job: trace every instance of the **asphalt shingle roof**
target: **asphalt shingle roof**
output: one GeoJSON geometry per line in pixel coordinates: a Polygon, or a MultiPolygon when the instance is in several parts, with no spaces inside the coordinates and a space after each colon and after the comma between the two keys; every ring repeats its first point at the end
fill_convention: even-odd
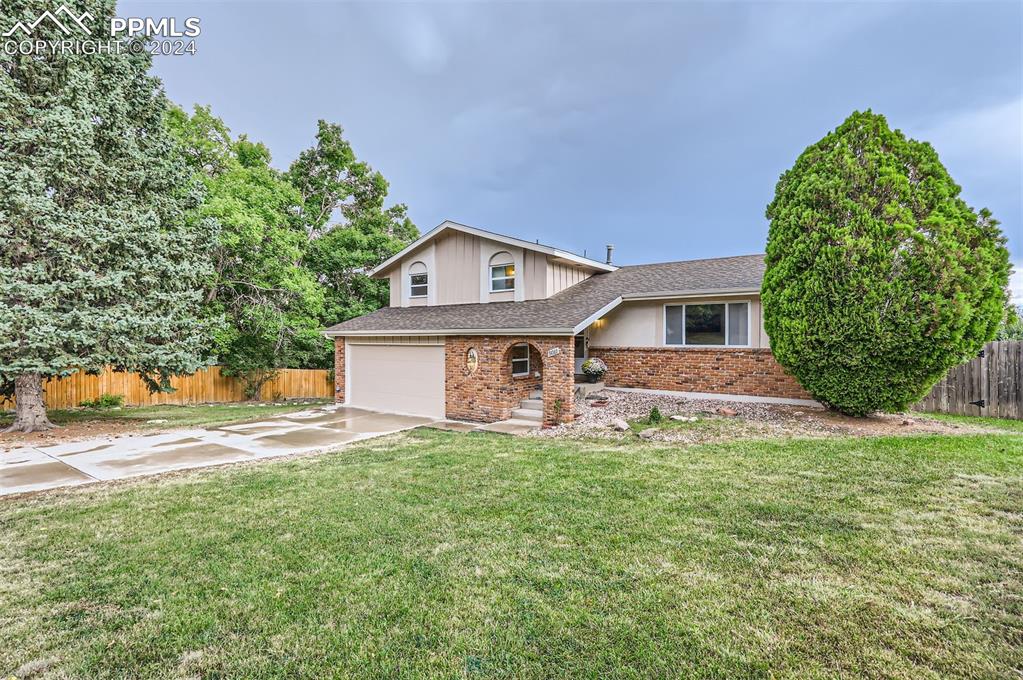
{"type": "Polygon", "coordinates": [[[328,328],[329,333],[358,332],[378,332],[386,334],[423,333],[428,331],[533,330],[571,329],[620,297],[626,298],[650,295],[695,294],[737,290],[759,290],[764,272],[764,255],[749,255],[732,257],[625,266],[613,272],[595,275],[547,299],[517,302],[481,303],[410,307],[388,307],[328,328]]]}

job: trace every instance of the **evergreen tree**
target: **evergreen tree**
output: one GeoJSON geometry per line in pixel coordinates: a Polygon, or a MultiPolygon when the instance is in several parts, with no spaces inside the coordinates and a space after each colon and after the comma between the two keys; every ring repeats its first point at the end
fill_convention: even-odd
{"type": "MultiPolygon", "coordinates": [[[[115,54],[47,54],[42,57],[0,54],[0,379],[14,382],[18,408],[12,430],[30,431],[52,427],[44,411],[42,379],[109,366],[142,374],[154,389],[169,386],[170,375],[191,373],[202,365],[203,329],[198,320],[202,289],[211,272],[205,261],[215,237],[209,222],[185,222],[185,211],[202,197],[162,123],[167,103],[158,78],[148,75],[152,59],[143,49],[138,55],[126,50],[115,54]]],[[[65,3],[76,13],[90,12],[93,34],[102,35],[114,9],[112,1],[83,0],[65,3]]],[[[47,2],[5,1],[5,14],[31,18],[50,8],[47,2]]],[[[34,31],[35,40],[61,40],[64,33],[45,20],[34,31]]]]}
{"type": "Polygon", "coordinates": [[[1003,314],[1009,267],[1005,240],[988,210],[973,211],[959,196],[960,191],[929,144],[910,139],[889,128],[883,115],[855,112],[835,130],[804,151],[791,169],[782,175],[766,214],[770,221],[766,270],[762,290],[765,326],[774,355],[816,399],[845,413],[862,415],[877,411],[899,411],[920,399],[953,366],[971,358],[994,336],[1003,314]]]}

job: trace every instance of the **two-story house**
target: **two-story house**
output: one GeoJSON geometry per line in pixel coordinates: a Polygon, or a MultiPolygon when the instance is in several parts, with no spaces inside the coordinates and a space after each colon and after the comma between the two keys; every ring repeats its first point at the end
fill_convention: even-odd
{"type": "Polygon", "coordinates": [[[338,402],[377,410],[486,422],[505,420],[530,396],[541,400],[544,423],[566,422],[573,418],[575,379],[586,357],[599,357],[607,363],[606,385],[691,394],[743,395],[775,400],[810,399],[800,385],[773,359],[763,327],[759,293],[764,269],[763,255],[754,255],[617,267],[611,263],[610,248],[606,262],[448,221],[437,227],[373,270],[370,275],[390,281],[390,306],[331,327],[325,333],[335,340],[335,393],[338,402]]]}

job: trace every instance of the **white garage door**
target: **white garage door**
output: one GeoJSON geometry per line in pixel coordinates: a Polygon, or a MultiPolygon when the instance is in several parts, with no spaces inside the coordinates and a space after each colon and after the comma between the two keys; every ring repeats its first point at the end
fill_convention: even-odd
{"type": "Polygon", "coordinates": [[[445,417],[445,371],[443,346],[391,345],[368,344],[363,345],[349,343],[347,347],[350,377],[348,402],[353,406],[390,412],[445,417]]]}

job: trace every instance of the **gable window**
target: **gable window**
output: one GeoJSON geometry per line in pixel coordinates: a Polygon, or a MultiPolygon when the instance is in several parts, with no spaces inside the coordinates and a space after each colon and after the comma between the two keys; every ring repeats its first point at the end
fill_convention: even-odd
{"type": "Polygon", "coordinates": [[[702,346],[749,346],[750,306],[748,302],[671,305],[665,306],[665,345],[702,346]]]}
{"type": "Polygon", "coordinates": [[[422,262],[416,262],[411,265],[409,269],[410,286],[408,295],[412,298],[422,298],[428,296],[428,275],[426,267],[422,262]]]}
{"type": "Polygon", "coordinates": [[[513,346],[511,356],[512,376],[524,376],[529,375],[530,371],[529,352],[529,348],[528,344],[518,344],[513,346]]]}
{"type": "Polygon", "coordinates": [[[494,255],[490,261],[490,292],[499,292],[514,291],[515,287],[515,272],[514,261],[511,255],[505,251],[494,255]]]}

